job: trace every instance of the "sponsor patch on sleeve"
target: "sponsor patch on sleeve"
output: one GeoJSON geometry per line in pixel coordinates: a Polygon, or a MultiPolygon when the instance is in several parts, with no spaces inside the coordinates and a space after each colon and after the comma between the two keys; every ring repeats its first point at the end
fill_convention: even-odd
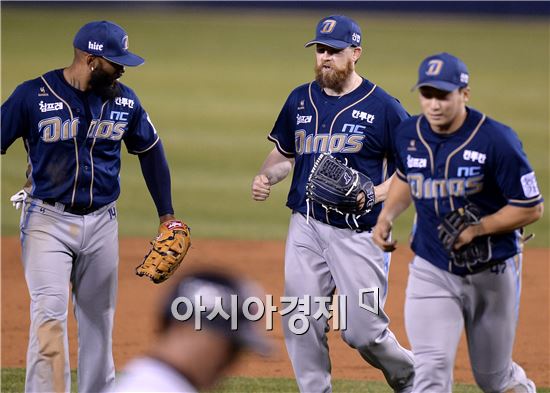
{"type": "Polygon", "coordinates": [[[532,198],[540,194],[534,172],[531,172],[526,174],[521,177],[521,182],[524,194],[526,198],[532,198]]]}

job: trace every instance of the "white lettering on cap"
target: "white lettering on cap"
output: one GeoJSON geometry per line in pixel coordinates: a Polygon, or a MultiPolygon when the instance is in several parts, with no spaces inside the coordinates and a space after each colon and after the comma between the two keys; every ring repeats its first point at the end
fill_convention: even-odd
{"type": "Polygon", "coordinates": [[[103,51],[103,44],[100,44],[96,42],[89,41],[88,44],[88,49],[100,51],[103,51]]]}

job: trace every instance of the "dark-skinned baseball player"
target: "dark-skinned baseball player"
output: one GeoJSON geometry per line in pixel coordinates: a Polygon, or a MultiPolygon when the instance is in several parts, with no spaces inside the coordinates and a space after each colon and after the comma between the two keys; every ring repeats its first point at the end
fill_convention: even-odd
{"type": "Polygon", "coordinates": [[[160,233],[186,227],[175,218],[172,205],[169,168],[160,139],[148,115],[133,90],[118,81],[128,67],[140,66],[145,60],[128,50],[128,34],[113,22],[98,21],[85,24],[74,37],[74,59],[70,66],[52,71],[18,86],[1,108],[1,149],[2,155],[16,139],[22,138],[28,154],[27,188],[14,197],[14,204],[23,205],[20,225],[23,265],[31,301],[31,321],[28,346],[25,390],[29,392],[67,392],[71,390],[67,330],[68,299],[71,294],[78,327],[78,392],[98,392],[111,386],[116,376],[112,353],[112,334],[117,288],[118,250],[118,231],[116,201],[120,192],[119,178],[122,141],[130,153],[139,157],[144,179],[156,206],[161,224],[160,233]]]}

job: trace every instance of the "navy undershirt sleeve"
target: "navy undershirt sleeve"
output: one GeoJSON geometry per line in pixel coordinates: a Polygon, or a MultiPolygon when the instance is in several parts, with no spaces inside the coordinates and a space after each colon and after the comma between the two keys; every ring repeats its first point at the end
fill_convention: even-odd
{"type": "Polygon", "coordinates": [[[149,150],[138,155],[140,162],[143,175],[147,186],[156,206],[159,216],[170,214],[174,214],[171,197],[171,179],[168,164],[161,141],[159,142],[149,150]]]}

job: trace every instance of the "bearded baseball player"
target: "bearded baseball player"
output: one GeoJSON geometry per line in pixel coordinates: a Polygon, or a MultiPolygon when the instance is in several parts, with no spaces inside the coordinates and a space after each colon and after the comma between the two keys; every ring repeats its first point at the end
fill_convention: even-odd
{"type": "Polygon", "coordinates": [[[412,240],[412,248],[416,255],[411,264],[406,294],[405,315],[406,328],[415,358],[414,392],[451,392],[454,359],[462,330],[465,326],[471,364],[476,382],[484,392],[536,392],[535,386],[521,367],[511,359],[519,308],[523,245],[522,228],[540,218],[543,211],[543,200],[538,188],[534,172],[524,152],[517,134],[509,127],[468,106],[470,94],[468,69],[460,59],[447,53],[439,53],[425,59],[420,65],[417,85],[422,113],[403,122],[396,131],[395,144],[397,172],[374,231],[374,241],[385,251],[393,250],[396,243],[389,238],[392,222],[413,200],[417,213],[412,240]]]}
{"type": "Polygon", "coordinates": [[[382,371],[389,385],[397,392],[408,392],[412,388],[414,373],[412,354],[400,345],[388,327],[389,319],[382,309],[387,295],[387,283],[390,258],[373,243],[371,231],[384,200],[394,167],[390,156],[394,129],[408,115],[398,101],[372,82],[357,74],[355,67],[361,56],[361,30],[353,20],[344,16],[337,15],[324,18],[316,26],[316,38],[305,45],[316,47],[315,81],[298,87],[288,97],[268,138],[275,146],[252,183],[252,198],[262,202],[269,197],[271,187],[282,180],[294,169],[287,205],[292,210],[285,254],[285,296],[301,298],[302,306],[283,316],[285,340],[300,392],[331,392],[331,368],[326,333],[328,329],[327,316],[315,314],[320,308],[304,304],[309,299],[332,296],[336,288],[347,300],[347,328],[342,334],[344,341],[358,352],[368,363],[382,371]],[[376,287],[380,308],[376,314],[359,306],[360,290],[376,287]],[[303,334],[297,334],[292,327],[293,321],[302,315],[308,328],[303,334]]]}
{"type": "Polygon", "coordinates": [[[20,224],[23,266],[31,300],[31,315],[25,389],[29,392],[67,392],[71,391],[67,329],[67,313],[70,287],[78,329],[78,392],[98,392],[112,385],[115,375],[112,351],[112,331],[117,289],[118,239],[116,200],[120,192],[119,181],[121,142],[124,141],[129,152],[138,155],[145,181],[156,206],[161,223],[155,245],[137,272],[159,283],[174,271],[189,247],[189,231],[185,224],[175,219],[172,206],[169,168],[159,136],[135,93],[118,81],[127,66],[139,66],[145,61],[128,50],[128,35],[121,27],[111,22],[99,21],[85,24],[74,37],[74,61],[69,67],[52,71],[18,86],[1,108],[1,154],[17,139],[22,137],[28,156],[27,187],[12,197],[13,205],[23,206],[20,224]],[[157,253],[166,243],[175,251],[168,262],[157,253]]]}

